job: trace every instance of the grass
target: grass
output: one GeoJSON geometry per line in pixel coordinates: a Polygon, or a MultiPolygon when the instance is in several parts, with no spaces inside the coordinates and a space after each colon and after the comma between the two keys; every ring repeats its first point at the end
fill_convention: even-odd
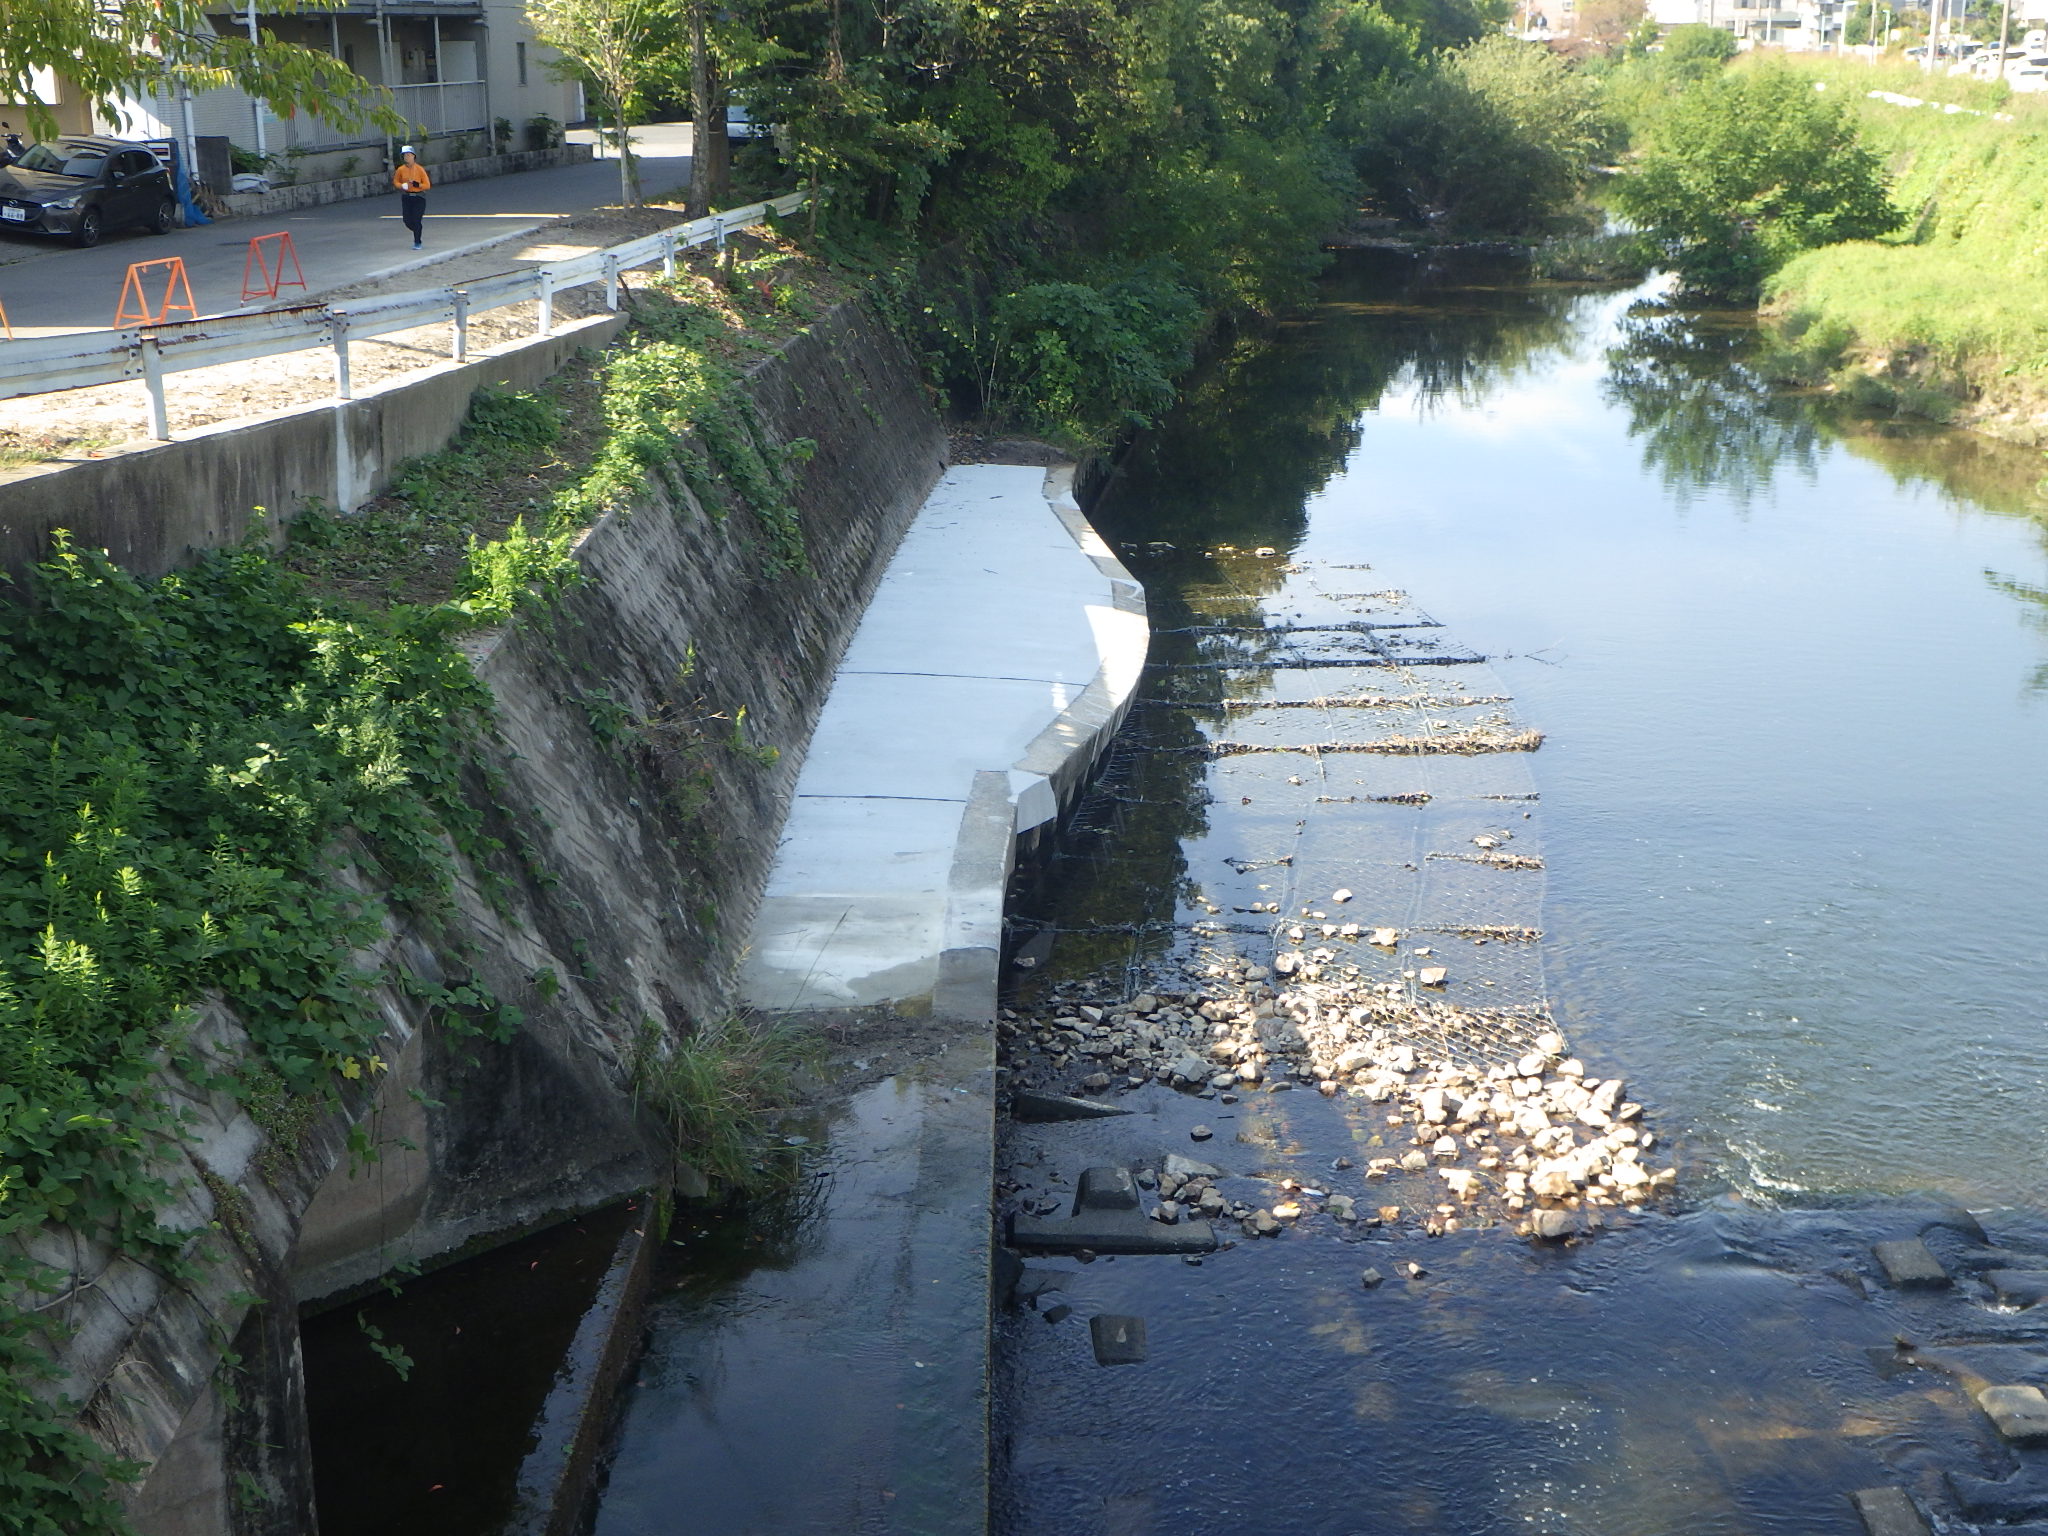
{"type": "Polygon", "coordinates": [[[773,1136],[778,1113],[796,1104],[798,1073],[812,1061],[813,1046],[787,1025],[730,1019],[704,1025],[673,1041],[651,1021],[643,1023],[630,1066],[635,1100],[655,1117],[667,1133],[674,1164],[692,1166],[719,1188],[758,1194],[784,1184],[797,1168],[796,1152],[773,1136]]]}
{"type": "Polygon", "coordinates": [[[1924,76],[1916,70],[1829,61],[1799,66],[1830,88],[1853,93],[1866,141],[1884,157],[1894,177],[1894,198],[1911,216],[1906,230],[1887,240],[1836,245],[1803,254],[1776,275],[1766,299],[1780,338],[1782,371],[1815,381],[1824,376],[1870,403],[1920,415],[2025,416],[2048,390],[2048,313],[2036,298],[2048,276],[2048,99],[2033,95],[2009,97],[1994,83],[1924,76]],[[1867,98],[1873,88],[1966,105],[1970,113],[1903,107],[1867,98]]]}

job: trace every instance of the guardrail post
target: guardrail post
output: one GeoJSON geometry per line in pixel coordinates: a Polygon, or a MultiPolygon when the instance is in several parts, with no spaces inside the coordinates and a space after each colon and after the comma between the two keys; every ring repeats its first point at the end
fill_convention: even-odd
{"type": "Polygon", "coordinates": [[[458,289],[453,292],[455,307],[452,342],[452,356],[455,361],[466,361],[468,320],[470,299],[467,290],[458,289]]]}
{"type": "Polygon", "coordinates": [[[713,217],[715,248],[722,253],[726,245],[725,230],[725,219],[722,213],[713,217]]]}
{"type": "Polygon", "coordinates": [[[552,334],[554,277],[551,269],[541,268],[539,272],[539,293],[536,322],[537,333],[544,336],[552,334]]]}
{"type": "Polygon", "coordinates": [[[167,407],[158,341],[153,336],[142,336],[138,343],[143,374],[150,401],[151,436],[158,441],[169,441],[167,407]]]}
{"type": "Polygon", "coordinates": [[[606,283],[606,308],[615,312],[619,307],[619,289],[620,267],[619,260],[616,254],[607,252],[604,263],[606,283]]]}
{"type": "Polygon", "coordinates": [[[664,280],[674,279],[676,264],[676,241],[673,232],[665,232],[662,236],[662,275],[664,280]]]}
{"type": "Polygon", "coordinates": [[[343,402],[352,399],[352,388],[347,320],[344,316],[336,315],[332,317],[335,366],[336,397],[343,402]]]}

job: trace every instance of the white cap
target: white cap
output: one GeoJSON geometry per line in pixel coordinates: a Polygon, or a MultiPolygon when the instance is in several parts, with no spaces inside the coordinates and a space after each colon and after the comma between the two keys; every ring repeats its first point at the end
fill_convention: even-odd
{"type": "Polygon", "coordinates": [[[401,154],[413,153],[417,153],[416,146],[409,144],[401,146],[401,154]]]}

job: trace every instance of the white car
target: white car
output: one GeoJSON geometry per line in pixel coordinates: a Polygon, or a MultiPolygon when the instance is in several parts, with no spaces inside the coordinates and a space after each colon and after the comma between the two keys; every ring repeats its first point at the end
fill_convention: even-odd
{"type": "Polygon", "coordinates": [[[770,136],[770,130],[767,125],[756,123],[749,116],[745,108],[735,103],[726,108],[726,133],[729,140],[746,140],[763,139],[770,136]]]}

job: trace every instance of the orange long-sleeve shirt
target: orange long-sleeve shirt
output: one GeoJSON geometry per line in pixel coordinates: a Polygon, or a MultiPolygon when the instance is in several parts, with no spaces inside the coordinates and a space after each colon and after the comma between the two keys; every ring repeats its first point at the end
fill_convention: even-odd
{"type": "Polygon", "coordinates": [[[392,173],[393,186],[402,192],[423,193],[431,190],[432,182],[424,166],[414,164],[410,165],[402,163],[392,173]]]}

